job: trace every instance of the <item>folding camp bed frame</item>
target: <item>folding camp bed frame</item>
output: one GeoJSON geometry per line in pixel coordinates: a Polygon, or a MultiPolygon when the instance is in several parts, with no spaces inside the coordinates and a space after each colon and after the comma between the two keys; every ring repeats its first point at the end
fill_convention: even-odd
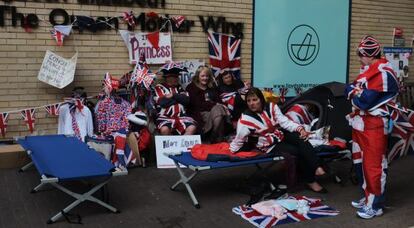
{"type": "MultiPolygon", "coordinates": [[[[116,208],[92,196],[97,191],[106,185],[112,176],[116,176],[127,175],[127,171],[115,171],[115,167],[101,155],[94,150],[90,148],[86,144],[74,137],[70,137],[62,135],[47,135],[43,136],[29,136],[17,139],[18,143],[26,150],[41,177],[40,184],[32,190],[33,193],[38,191],[45,185],[50,184],[63,192],[75,198],[76,200],[58,213],[50,218],[47,222],[49,224],[54,222],[66,214],[71,210],[84,201],[92,201],[102,206],[115,213],[120,212],[116,208]],[[87,179],[94,179],[102,181],[83,194],[78,194],[59,184],[61,182],[79,180],[84,180],[87,179]]],[[[21,171],[26,169],[31,166],[29,164],[21,169],[21,171]]]]}
{"type": "MultiPolygon", "coordinates": [[[[262,163],[284,160],[282,156],[269,157],[265,158],[260,158],[248,160],[238,161],[234,161],[230,162],[228,161],[212,162],[197,160],[192,157],[190,152],[184,152],[178,155],[174,155],[164,154],[173,160],[174,162],[180,178],[175,184],[170,187],[171,190],[175,190],[179,184],[183,184],[185,187],[192,201],[194,206],[198,209],[201,207],[198,201],[193,192],[189,182],[199,173],[202,171],[215,169],[237,167],[251,165],[255,165],[258,169],[262,168],[258,165],[262,163]],[[194,172],[188,176],[186,176],[180,165],[182,165],[188,168],[194,172]]],[[[271,185],[272,190],[276,188],[272,185],[271,185]]]]}

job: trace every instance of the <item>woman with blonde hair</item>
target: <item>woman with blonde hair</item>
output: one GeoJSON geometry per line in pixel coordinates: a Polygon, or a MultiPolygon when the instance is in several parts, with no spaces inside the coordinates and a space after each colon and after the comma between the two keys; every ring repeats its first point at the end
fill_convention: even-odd
{"type": "Polygon", "coordinates": [[[206,66],[200,66],[197,70],[191,82],[186,88],[190,98],[189,113],[192,118],[197,121],[199,129],[198,129],[204,136],[208,136],[209,141],[213,143],[223,141],[225,126],[230,114],[228,109],[222,104],[221,104],[214,77],[210,68],[206,66]]]}

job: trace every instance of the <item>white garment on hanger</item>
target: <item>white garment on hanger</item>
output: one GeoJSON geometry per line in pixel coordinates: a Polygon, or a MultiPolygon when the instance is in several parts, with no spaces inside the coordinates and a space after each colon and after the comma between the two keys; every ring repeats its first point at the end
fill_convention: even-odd
{"type": "MultiPolygon", "coordinates": [[[[93,135],[93,121],[91,112],[87,106],[84,106],[81,113],[77,108],[74,115],[79,128],[81,138],[82,138],[83,142],[86,135],[91,136],[93,135]]],[[[59,110],[58,133],[59,134],[73,135],[74,131],[72,127],[72,116],[70,112],[70,109],[68,104],[66,104],[61,106],[59,110]]]]}

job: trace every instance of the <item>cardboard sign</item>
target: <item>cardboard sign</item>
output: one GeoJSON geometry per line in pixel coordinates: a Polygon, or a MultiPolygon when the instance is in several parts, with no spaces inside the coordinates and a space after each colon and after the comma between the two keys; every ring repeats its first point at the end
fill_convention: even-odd
{"type": "Polygon", "coordinates": [[[180,76],[180,85],[185,89],[187,85],[191,83],[192,78],[195,74],[196,71],[200,66],[204,66],[205,65],[204,61],[200,60],[192,59],[194,60],[185,60],[180,62],[187,68],[188,72],[182,72],[180,76]]]}
{"type": "Polygon", "coordinates": [[[168,158],[165,154],[177,154],[188,151],[188,149],[192,147],[197,144],[201,144],[201,139],[200,135],[188,135],[178,136],[171,135],[167,136],[155,136],[155,144],[156,152],[157,168],[174,168],[175,165],[172,159],[168,158]]]}
{"type": "Polygon", "coordinates": [[[132,33],[126,30],[119,30],[120,33],[128,50],[129,54],[129,64],[135,64],[139,61],[141,53],[144,53],[146,62],[148,64],[163,64],[172,61],[172,57],[171,34],[169,33],[159,33],[159,49],[154,48],[152,44],[148,40],[147,35],[148,33],[139,32],[137,33],[132,33]]]}
{"type": "Polygon", "coordinates": [[[47,50],[41,67],[38,74],[38,79],[41,81],[58,88],[61,89],[67,86],[73,81],[76,68],[77,59],[78,53],[77,53],[70,59],[66,59],[48,50],[47,50]]]}

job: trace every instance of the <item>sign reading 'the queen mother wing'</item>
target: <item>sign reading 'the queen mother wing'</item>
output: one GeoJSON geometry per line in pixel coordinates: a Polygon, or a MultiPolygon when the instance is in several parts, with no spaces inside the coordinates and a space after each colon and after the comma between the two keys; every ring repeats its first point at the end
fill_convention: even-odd
{"type": "Polygon", "coordinates": [[[162,64],[173,61],[172,60],[171,33],[159,33],[158,42],[158,48],[154,47],[153,44],[149,40],[147,35],[151,33],[144,33],[140,32],[136,33],[132,33],[126,30],[119,30],[120,33],[128,49],[129,55],[129,64],[135,64],[139,61],[141,53],[144,53],[146,62],[149,64],[162,64]]]}

